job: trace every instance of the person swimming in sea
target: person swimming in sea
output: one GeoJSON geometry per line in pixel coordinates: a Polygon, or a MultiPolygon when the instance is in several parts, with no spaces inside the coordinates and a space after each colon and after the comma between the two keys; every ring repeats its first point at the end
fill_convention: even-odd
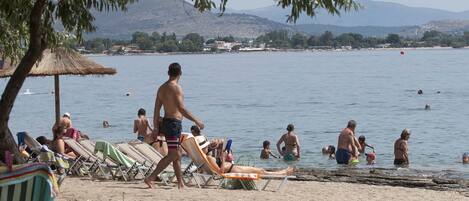
{"type": "Polygon", "coordinates": [[[281,156],[283,156],[284,160],[289,161],[298,160],[300,157],[300,146],[298,137],[294,132],[294,125],[290,123],[287,127],[287,133],[283,134],[277,143],[277,149],[281,156]],[[285,151],[281,150],[280,146],[283,142],[285,146],[285,151]]]}

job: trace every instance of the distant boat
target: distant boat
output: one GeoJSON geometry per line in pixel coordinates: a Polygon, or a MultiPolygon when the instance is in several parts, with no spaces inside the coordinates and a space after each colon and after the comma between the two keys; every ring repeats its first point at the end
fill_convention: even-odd
{"type": "Polygon", "coordinates": [[[24,93],[22,94],[27,95],[32,95],[33,93],[29,90],[31,89],[26,89],[24,93]]]}

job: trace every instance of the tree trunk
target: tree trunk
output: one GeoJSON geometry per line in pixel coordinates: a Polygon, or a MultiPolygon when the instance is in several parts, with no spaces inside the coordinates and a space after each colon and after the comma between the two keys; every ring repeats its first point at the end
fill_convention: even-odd
{"type": "Polygon", "coordinates": [[[41,30],[42,22],[42,14],[45,8],[46,0],[37,0],[35,3],[30,15],[29,24],[30,39],[28,49],[25,55],[21,60],[17,68],[9,80],[2,95],[0,102],[0,160],[4,161],[5,155],[5,151],[9,151],[15,155],[15,163],[22,163],[25,161],[20,157],[18,147],[8,126],[9,117],[16,98],[26,78],[33,66],[39,58],[46,47],[46,43],[43,39],[43,34],[41,30]]]}

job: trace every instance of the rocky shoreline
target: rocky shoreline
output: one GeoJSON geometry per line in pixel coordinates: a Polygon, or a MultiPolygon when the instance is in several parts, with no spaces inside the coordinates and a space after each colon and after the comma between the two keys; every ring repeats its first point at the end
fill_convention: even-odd
{"type": "Polygon", "coordinates": [[[439,191],[451,191],[458,192],[467,197],[469,197],[469,180],[460,178],[451,178],[445,175],[436,175],[431,172],[425,172],[428,174],[414,175],[404,172],[397,172],[396,169],[383,169],[379,168],[371,169],[356,169],[346,168],[334,170],[327,170],[311,168],[300,168],[297,172],[297,178],[293,180],[302,181],[333,182],[359,183],[363,184],[385,186],[395,186],[413,188],[420,188],[439,191]]]}

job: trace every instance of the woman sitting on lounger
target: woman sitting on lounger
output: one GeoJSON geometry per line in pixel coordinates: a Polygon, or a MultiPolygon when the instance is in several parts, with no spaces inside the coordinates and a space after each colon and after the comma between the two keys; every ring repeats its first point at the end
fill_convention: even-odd
{"type": "Polygon", "coordinates": [[[55,152],[62,155],[72,159],[74,159],[77,157],[75,153],[67,147],[66,148],[65,143],[63,139],[65,136],[67,130],[61,125],[59,125],[54,129],[54,133],[53,140],[51,144],[51,149],[55,152]]]}
{"type": "MultiPolygon", "coordinates": [[[[209,154],[206,155],[208,160],[213,165],[211,166],[219,168],[216,171],[221,174],[224,173],[256,173],[260,175],[280,176],[291,175],[293,172],[293,168],[290,167],[282,170],[276,171],[266,171],[265,169],[261,168],[246,166],[234,165],[233,163],[225,161],[226,151],[224,151],[219,160],[216,159],[209,154]]],[[[195,138],[200,147],[204,153],[208,153],[208,147],[210,143],[204,136],[196,136],[195,138]]]]}

